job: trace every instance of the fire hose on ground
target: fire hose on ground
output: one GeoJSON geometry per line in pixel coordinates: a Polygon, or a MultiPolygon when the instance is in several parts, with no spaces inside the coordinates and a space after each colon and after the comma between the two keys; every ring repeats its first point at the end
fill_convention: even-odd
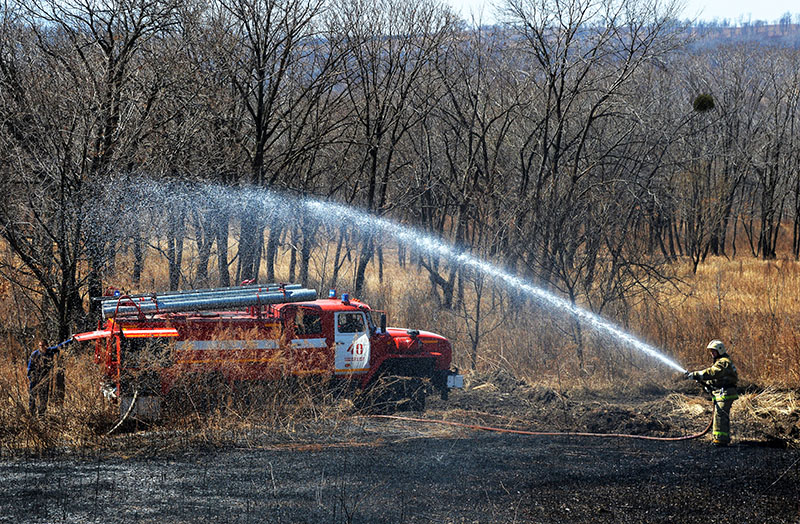
{"type": "MultiPolygon", "coordinates": [[[[533,436],[561,436],[615,438],[624,438],[657,441],[680,441],[696,439],[706,435],[712,427],[716,406],[712,402],[712,411],[710,420],[703,430],[693,434],[676,437],[664,437],[617,433],[571,432],[543,431],[535,431],[464,423],[439,419],[432,419],[400,416],[394,415],[372,415],[368,418],[375,418],[452,426],[475,430],[533,436]]],[[[699,379],[697,380],[706,392],[711,393],[711,389],[709,385],[699,379]]]]}

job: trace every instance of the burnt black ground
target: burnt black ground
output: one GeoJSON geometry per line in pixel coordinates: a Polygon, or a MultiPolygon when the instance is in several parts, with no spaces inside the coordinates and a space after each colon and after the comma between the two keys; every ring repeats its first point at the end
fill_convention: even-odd
{"type": "MultiPolygon", "coordinates": [[[[737,524],[800,523],[800,450],[797,446],[798,411],[758,419],[734,418],[735,445],[727,448],[713,448],[707,435],[698,439],[668,442],[612,438],[561,436],[552,437],[483,432],[445,425],[351,416],[326,418],[289,432],[257,428],[215,440],[214,449],[191,433],[160,430],[116,435],[104,443],[103,451],[66,450],[46,457],[0,456],[0,522],[123,522],[426,523],[660,523],[737,524]]],[[[565,395],[493,377],[491,389],[481,386],[452,394],[448,403],[432,398],[426,417],[524,429],[626,433],[666,437],[699,433],[710,418],[710,404],[700,398],[701,415],[674,408],[692,399],[690,388],[676,401],[668,400],[675,392],[662,390],[616,398],[594,393],[565,395]]]]}
{"type": "Polygon", "coordinates": [[[706,440],[668,442],[572,437],[538,437],[421,427],[400,421],[355,420],[345,443],[329,439],[324,445],[269,445],[261,448],[191,451],[174,455],[127,459],[118,455],[62,456],[55,458],[17,458],[0,461],[0,522],[240,522],[377,523],[422,522],[663,523],[800,523],[800,450],[771,448],[743,443],[722,449],[712,448],[706,440]]]}

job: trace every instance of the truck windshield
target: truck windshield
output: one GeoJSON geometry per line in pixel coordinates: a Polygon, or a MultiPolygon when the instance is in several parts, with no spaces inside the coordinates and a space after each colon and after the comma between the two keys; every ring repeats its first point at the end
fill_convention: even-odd
{"type": "Polygon", "coordinates": [[[370,333],[374,333],[377,329],[377,325],[374,317],[373,316],[374,313],[378,313],[379,312],[369,311],[364,311],[365,315],[366,315],[367,321],[369,328],[370,333]]]}

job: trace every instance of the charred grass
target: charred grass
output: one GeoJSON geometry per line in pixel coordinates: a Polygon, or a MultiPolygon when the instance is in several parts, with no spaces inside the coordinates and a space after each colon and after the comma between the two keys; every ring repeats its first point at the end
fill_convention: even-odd
{"type": "MultiPolygon", "coordinates": [[[[712,404],[708,395],[692,384],[678,380],[664,386],[642,383],[623,391],[613,388],[596,388],[576,387],[569,390],[559,390],[517,379],[505,371],[500,370],[490,373],[475,373],[469,377],[467,388],[444,407],[444,417],[474,424],[539,431],[610,433],[668,438],[683,437],[700,433],[712,418],[712,404]]],[[[743,389],[731,412],[732,425],[736,441],[758,445],[778,447],[800,447],[800,411],[797,392],[793,390],[762,389],[751,385],[743,389]]]]}

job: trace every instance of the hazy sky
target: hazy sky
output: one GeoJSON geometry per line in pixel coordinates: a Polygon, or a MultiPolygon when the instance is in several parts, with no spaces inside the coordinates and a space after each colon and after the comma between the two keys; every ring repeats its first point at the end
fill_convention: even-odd
{"type": "Polygon", "coordinates": [[[684,12],[685,17],[692,18],[696,16],[701,19],[708,20],[728,18],[733,21],[737,21],[741,15],[745,19],[773,21],[777,20],[788,11],[793,15],[800,14],[800,4],[795,0],[686,0],[684,12]]]}
{"type": "MultiPolygon", "coordinates": [[[[685,7],[683,18],[697,18],[707,20],[727,18],[733,22],[737,22],[739,18],[757,20],[775,21],[788,11],[795,15],[800,14],[800,3],[794,0],[684,0],[685,7]]],[[[462,12],[462,16],[470,18],[470,10],[478,11],[483,7],[483,20],[489,22],[494,21],[493,10],[489,4],[495,0],[448,0],[454,7],[462,12]]]]}

